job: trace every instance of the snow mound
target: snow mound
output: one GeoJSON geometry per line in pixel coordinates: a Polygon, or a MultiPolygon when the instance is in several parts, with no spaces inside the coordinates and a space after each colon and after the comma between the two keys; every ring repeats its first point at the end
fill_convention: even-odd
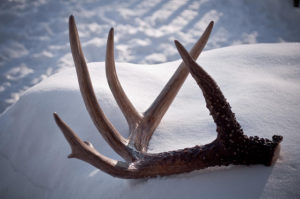
{"type": "MultiPolygon", "coordinates": [[[[98,151],[112,158],[120,159],[107,145],[90,120],[81,98],[74,69],[69,68],[51,76],[27,91],[16,104],[0,115],[0,198],[150,198],[299,198],[300,170],[299,150],[300,136],[298,132],[300,128],[300,100],[300,43],[283,43],[281,44],[260,44],[236,46],[207,51],[200,56],[198,62],[218,83],[232,107],[246,134],[269,138],[274,134],[283,135],[281,155],[274,167],[267,167],[259,165],[246,167],[242,166],[216,167],[184,174],[141,180],[126,180],[114,178],[81,161],[74,159],[66,159],[71,149],[53,120],[52,112],[57,112],[83,140],[91,141],[98,151]]],[[[188,77],[183,87],[153,136],[149,148],[149,152],[158,152],[192,146],[209,142],[216,137],[215,126],[207,111],[201,91],[192,78],[188,77]]],[[[124,63],[116,63],[119,77],[125,91],[138,110],[143,111],[149,106],[177,67],[180,61],[154,65],[139,65],[124,63]]],[[[105,76],[104,63],[89,63],[92,81],[100,104],[110,120],[125,137],[128,132],[128,127],[108,87],[105,76]]]]}

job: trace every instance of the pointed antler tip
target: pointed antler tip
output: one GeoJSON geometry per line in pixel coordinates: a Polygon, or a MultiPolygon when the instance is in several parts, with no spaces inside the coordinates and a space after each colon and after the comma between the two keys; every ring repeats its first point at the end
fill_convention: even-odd
{"type": "Polygon", "coordinates": [[[73,30],[78,28],[76,28],[76,24],[75,19],[73,15],[70,15],[69,20],[69,32],[71,32],[71,33],[75,31],[73,30]]]}
{"type": "Polygon", "coordinates": [[[55,113],[54,111],[53,116],[56,122],[60,121],[60,118],[56,112],[55,113]]]}
{"type": "Polygon", "coordinates": [[[185,64],[186,67],[188,68],[192,75],[195,73],[195,68],[200,67],[197,64],[190,55],[181,43],[177,41],[175,41],[175,44],[178,51],[185,64]]]}
{"type": "Polygon", "coordinates": [[[178,40],[174,40],[174,42],[176,46],[177,49],[181,47],[179,46],[182,46],[180,42],[178,40]]]}
{"type": "Polygon", "coordinates": [[[178,41],[176,40],[174,41],[177,49],[181,57],[183,57],[182,54],[185,53],[186,50],[185,49],[181,43],[178,41]]]}
{"type": "Polygon", "coordinates": [[[69,18],[69,23],[76,21],[75,20],[74,16],[72,15],[70,15],[69,18]]]}
{"type": "Polygon", "coordinates": [[[108,35],[108,39],[113,39],[114,35],[114,29],[115,28],[111,27],[108,35]]]}

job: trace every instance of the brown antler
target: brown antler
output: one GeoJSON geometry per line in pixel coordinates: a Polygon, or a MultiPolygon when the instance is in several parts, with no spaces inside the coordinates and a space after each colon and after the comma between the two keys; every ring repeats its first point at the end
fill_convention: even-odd
{"type": "MultiPolygon", "coordinates": [[[[106,58],[106,66],[108,82],[116,100],[129,124],[130,133],[129,140],[123,138],[107,119],[103,113],[96,99],[89,76],[83,54],[81,49],[74,19],[71,15],[69,23],[70,25],[70,42],[81,92],[87,108],[94,123],[105,139],[115,151],[123,157],[127,162],[116,161],[102,155],[93,148],[88,142],[84,142],[54,113],[55,120],[72,148],[72,153],[68,157],[75,157],[91,164],[105,172],[117,177],[124,178],[139,178],[161,176],[187,172],[212,166],[234,164],[259,164],[270,165],[275,162],[278,157],[280,149],[281,136],[274,136],[272,141],[256,137],[248,137],[244,135],[242,130],[221,91],[215,82],[193,59],[190,55],[179,42],[175,41],[176,46],[185,64],[181,64],[178,69],[155,101],[145,113],[144,115],[140,115],[135,109],[127,97],[122,88],[116,75],[115,66],[113,55],[113,29],[109,33],[106,58]],[[202,146],[154,154],[146,153],[147,147],[152,134],[180,88],[188,73],[189,70],[201,89],[205,98],[207,106],[217,126],[218,137],[212,143],[202,146]]],[[[192,50],[191,53],[195,57],[199,55],[205,44],[211,31],[213,23],[210,24],[203,35],[192,50]]]]}

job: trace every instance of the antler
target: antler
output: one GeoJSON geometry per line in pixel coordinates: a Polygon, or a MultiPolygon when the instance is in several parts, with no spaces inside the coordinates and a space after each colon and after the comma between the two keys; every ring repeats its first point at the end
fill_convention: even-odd
{"type": "Polygon", "coordinates": [[[108,81],[113,94],[129,125],[130,136],[128,140],[122,137],[105,116],[96,99],[89,76],[87,68],[81,48],[79,39],[75,24],[74,17],[70,16],[69,24],[70,32],[70,42],[75,65],[81,92],[87,109],[94,123],[102,135],[114,150],[126,160],[127,162],[117,161],[104,156],[97,152],[90,143],[82,141],[71,128],[65,124],[55,112],[54,119],[72,148],[71,158],[75,157],[89,163],[103,171],[113,176],[123,178],[138,178],[162,176],[192,171],[198,169],[219,165],[240,164],[259,164],[270,165],[274,163],[278,157],[280,149],[281,136],[274,135],[271,140],[261,138],[245,136],[228,103],[216,83],[194,60],[201,52],[206,43],[213,26],[212,21],[202,36],[197,42],[191,51],[191,56],[178,41],[175,41],[176,46],[184,62],[179,67],[155,101],[143,115],[140,115],[129,100],[122,88],[116,74],[113,51],[113,29],[109,32],[106,57],[106,72],[108,81]],[[146,152],[149,141],[155,129],[176,95],[187,76],[189,71],[200,87],[206,100],[206,104],[216,124],[218,136],[214,141],[208,144],[179,150],[153,154],[146,152]]]}

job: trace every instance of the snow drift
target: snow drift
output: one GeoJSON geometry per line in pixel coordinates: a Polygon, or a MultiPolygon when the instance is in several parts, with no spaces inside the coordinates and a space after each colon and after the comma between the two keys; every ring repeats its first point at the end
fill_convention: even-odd
{"type": "MultiPolygon", "coordinates": [[[[246,134],[269,138],[274,134],[283,135],[281,156],[273,168],[259,165],[246,167],[242,166],[216,167],[185,174],[141,180],[126,180],[114,178],[96,169],[84,162],[73,159],[66,159],[71,149],[53,120],[52,112],[57,112],[83,140],[91,141],[97,150],[105,155],[116,159],[120,159],[107,145],[90,120],[81,98],[74,69],[65,69],[43,81],[23,94],[17,103],[0,116],[0,177],[0,198],[149,198],[299,198],[300,170],[299,150],[300,106],[300,72],[299,68],[300,58],[300,43],[283,43],[281,44],[259,44],[228,47],[204,52],[197,61],[218,83],[231,106],[246,134]]],[[[159,152],[202,144],[212,141],[216,137],[215,126],[209,115],[200,89],[192,78],[188,77],[184,85],[150,141],[149,152],[159,152]]],[[[139,111],[144,111],[154,99],[179,65],[180,61],[154,65],[138,65],[123,63],[116,63],[118,75],[127,95],[139,111]]],[[[127,135],[128,127],[107,85],[103,63],[89,63],[92,81],[100,104],[110,120],[123,135],[127,135]]]]}

